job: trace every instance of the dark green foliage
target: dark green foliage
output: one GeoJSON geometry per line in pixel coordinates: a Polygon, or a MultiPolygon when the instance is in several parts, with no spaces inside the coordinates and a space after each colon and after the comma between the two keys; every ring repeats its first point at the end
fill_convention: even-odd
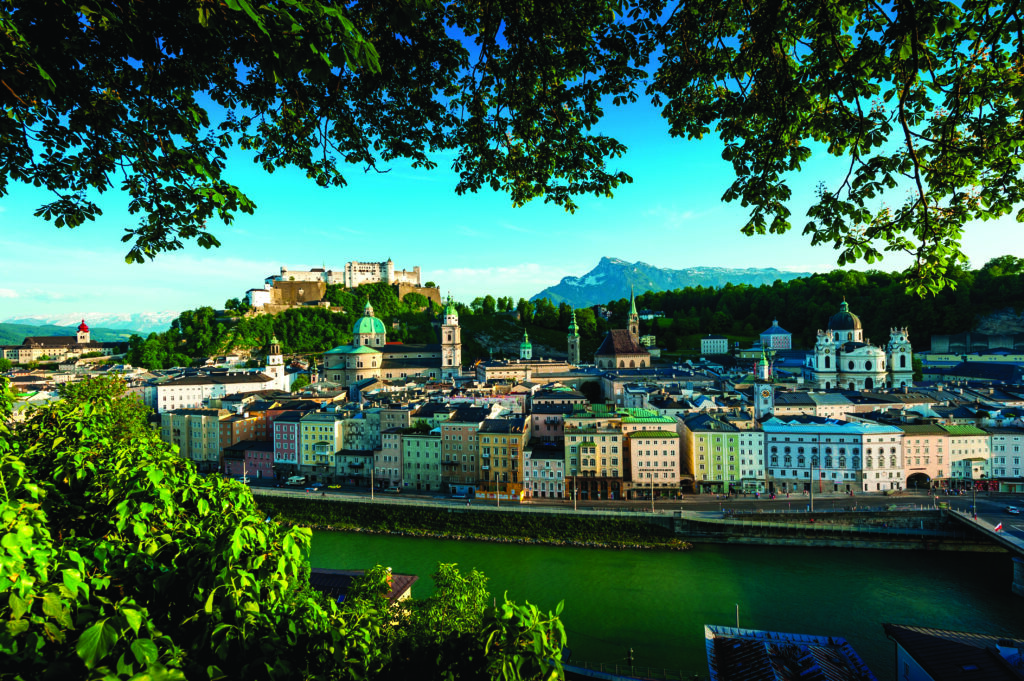
{"type": "Polygon", "coordinates": [[[452,566],[442,566],[439,600],[453,605],[459,614],[441,634],[426,631],[422,623],[445,609],[435,605],[411,605],[428,614],[425,619],[385,610],[370,594],[379,593],[381,569],[372,570],[370,585],[341,609],[308,587],[309,529],[281,527],[256,508],[248,488],[219,476],[201,477],[144,423],[140,406],[117,381],[87,381],[64,390],[64,400],[31,412],[26,422],[12,428],[9,382],[0,378],[0,621],[0,679],[164,679],[168,681],[407,678],[409,660],[435,659],[415,678],[555,678],[560,671],[556,659],[566,638],[556,615],[543,615],[532,606],[506,603],[493,609],[469,597],[452,566]]]}
{"type": "Polygon", "coordinates": [[[638,520],[584,514],[545,514],[479,511],[459,506],[439,506],[435,509],[415,506],[357,503],[263,495],[258,498],[258,507],[268,515],[311,526],[342,529],[359,528],[378,532],[403,531],[408,533],[468,538],[524,539],[555,543],[586,543],[618,545],[678,546],[678,541],[672,530],[638,520]]]}
{"type": "Polygon", "coordinates": [[[182,312],[166,333],[150,335],[146,340],[134,335],[129,342],[127,361],[134,365],[157,369],[189,365],[193,360],[238,349],[262,356],[271,338],[276,335],[285,353],[302,354],[318,354],[352,340],[351,329],[357,319],[362,315],[367,298],[374,308],[374,314],[388,325],[388,340],[415,343],[437,343],[437,336],[432,324],[436,317],[436,311],[413,302],[400,301],[391,287],[383,284],[370,284],[350,291],[338,286],[328,286],[325,298],[341,312],[313,306],[288,309],[281,314],[220,318],[210,306],[182,312]],[[398,329],[389,328],[392,318],[401,321],[398,329]]]}

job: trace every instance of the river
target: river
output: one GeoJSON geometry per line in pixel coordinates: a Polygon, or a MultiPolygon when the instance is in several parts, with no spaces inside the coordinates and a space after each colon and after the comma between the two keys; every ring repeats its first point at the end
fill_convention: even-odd
{"type": "Polygon", "coordinates": [[[506,591],[515,602],[529,601],[548,611],[564,600],[562,619],[568,634],[573,660],[624,664],[628,648],[633,647],[635,664],[707,676],[703,624],[735,625],[738,603],[740,627],[846,638],[882,681],[893,681],[893,643],[885,638],[881,624],[887,622],[980,632],[1024,638],[1024,599],[1011,594],[1011,559],[1001,554],[956,553],[714,545],[699,545],[690,552],[622,551],[466,542],[315,531],[310,562],[317,567],[356,569],[382,564],[399,573],[419,575],[412,596],[427,597],[433,589],[430,578],[438,562],[455,562],[465,571],[475,567],[488,575],[490,592],[499,598],[506,591]]]}

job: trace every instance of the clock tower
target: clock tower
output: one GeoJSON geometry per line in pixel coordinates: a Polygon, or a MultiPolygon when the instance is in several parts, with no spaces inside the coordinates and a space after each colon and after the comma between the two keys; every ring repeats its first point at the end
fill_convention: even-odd
{"type": "Polygon", "coordinates": [[[759,421],[772,415],[774,411],[774,386],[769,382],[756,381],[754,385],[754,418],[759,421]]]}
{"type": "Polygon", "coordinates": [[[443,317],[441,329],[441,379],[447,379],[461,376],[461,334],[457,310],[449,294],[443,317]]]}

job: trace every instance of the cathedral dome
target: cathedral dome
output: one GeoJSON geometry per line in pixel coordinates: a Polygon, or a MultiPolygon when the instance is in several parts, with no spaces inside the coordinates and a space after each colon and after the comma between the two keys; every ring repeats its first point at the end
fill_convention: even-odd
{"type": "Polygon", "coordinates": [[[89,331],[89,328],[83,319],[81,323],[78,327],[78,331],[84,333],[89,331]]]}
{"type": "Polygon", "coordinates": [[[357,320],[353,327],[352,335],[359,334],[385,334],[386,330],[383,322],[375,317],[367,317],[363,316],[357,320]]]}
{"type": "Polygon", "coordinates": [[[385,334],[386,330],[383,322],[374,316],[373,309],[368,300],[364,309],[364,315],[357,320],[354,325],[352,331],[353,335],[362,334],[385,334]]]}
{"type": "Polygon", "coordinates": [[[829,319],[828,329],[838,331],[859,330],[863,328],[859,317],[848,311],[848,303],[844,300],[840,306],[840,310],[829,319]]]}

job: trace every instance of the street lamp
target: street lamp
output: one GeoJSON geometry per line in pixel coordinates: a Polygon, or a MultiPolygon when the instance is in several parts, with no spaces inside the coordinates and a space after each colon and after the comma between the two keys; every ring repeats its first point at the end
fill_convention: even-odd
{"type": "Polygon", "coordinates": [[[577,484],[576,473],[573,476],[573,491],[574,511],[578,510],[577,509],[578,488],[577,484]]]}
{"type": "Polygon", "coordinates": [[[371,483],[370,487],[371,493],[371,500],[374,500],[374,496],[375,478],[374,480],[375,466],[374,455],[371,454],[371,460],[370,477],[371,483]]]}
{"type": "Polygon", "coordinates": [[[655,513],[654,500],[654,487],[653,476],[650,471],[647,475],[651,476],[651,502],[652,502],[651,506],[652,514],[655,513]]]}

